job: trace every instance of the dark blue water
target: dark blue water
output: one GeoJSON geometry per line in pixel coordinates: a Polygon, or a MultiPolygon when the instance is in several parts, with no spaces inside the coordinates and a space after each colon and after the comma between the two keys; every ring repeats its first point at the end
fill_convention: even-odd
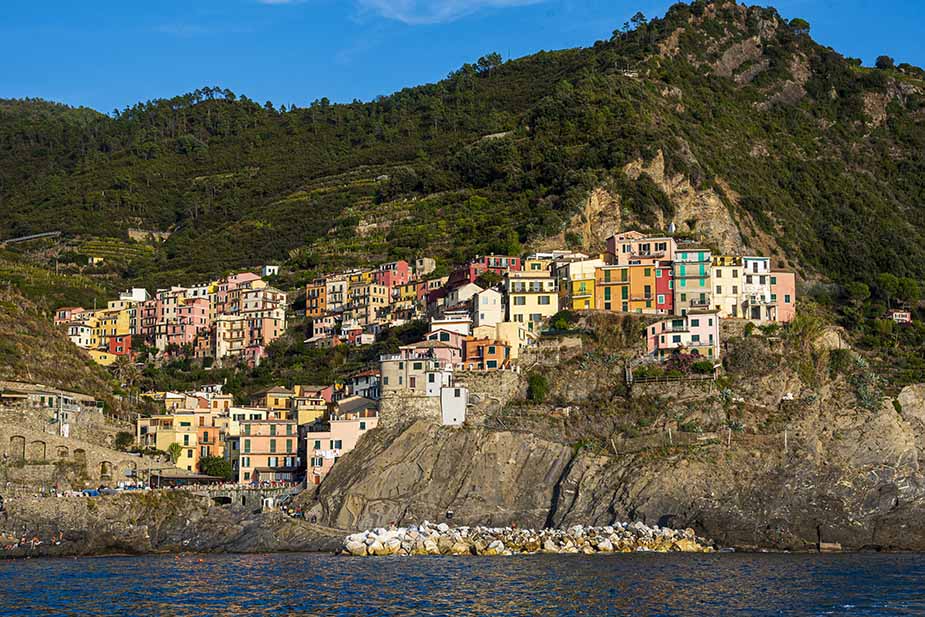
{"type": "Polygon", "coordinates": [[[698,616],[722,615],[925,615],[925,555],[748,555],[636,554],[601,556],[351,558],[312,554],[122,557],[83,559],[46,559],[0,562],[0,615],[181,615],[185,616],[252,615],[474,615],[497,616],[568,615],[698,616]]]}

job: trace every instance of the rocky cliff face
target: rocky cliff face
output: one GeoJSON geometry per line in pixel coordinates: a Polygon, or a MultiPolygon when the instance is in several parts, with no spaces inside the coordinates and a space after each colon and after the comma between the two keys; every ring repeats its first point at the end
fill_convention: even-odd
{"type": "Polygon", "coordinates": [[[343,532],[326,529],[277,513],[257,514],[239,507],[215,505],[208,499],[183,492],[156,491],[103,497],[37,498],[7,499],[5,513],[0,514],[0,557],[97,555],[117,553],[188,552],[335,551],[342,542],[343,532]],[[42,543],[32,546],[31,539],[36,537],[42,543]],[[24,537],[27,543],[11,547],[24,537]]]}
{"type": "Polygon", "coordinates": [[[870,396],[876,386],[862,361],[847,376],[831,374],[824,346],[811,353],[815,364],[774,342],[729,338],[726,375],[718,383],[636,386],[629,393],[618,389],[619,371],[606,372],[607,356],[598,357],[591,342],[582,353],[550,369],[550,401],[542,405],[521,400],[477,426],[443,428],[423,420],[371,432],[354,451],[343,458],[314,495],[303,494],[302,499],[323,524],[338,528],[359,529],[429,520],[461,525],[511,525],[523,527],[602,525],[627,520],[694,530],[725,545],[802,550],[833,541],[847,548],[925,549],[925,530],[915,522],[925,515],[925,477],[920,466],[925,444],[925,385],[908,386],[892,398],[870,396]]]}
{"type": "Polygon", "coordinates": [[[649,524],[690,527],[724,545],[809,549],[819,542],[837,542],[848,548],[925,549],[925,531],[915,522],[925,515],[925,476],[919,470],[919,452],[925,436],[919,417],[925,409],[920,402],[901,415],[890,406],[864,419],[838,420],[837,414],[815,416],[809,423],[832,423],[814,427],[812,437],[788,436],[786,447],[782,437],[763,440],[734,436],[730,447],[708,435],[703,446],[687,445],[623,453],[620,446],[605,454],[581,450],[527,433],[500,430],[440,428],[421,421],[404,428],[371,434],[355,452],[344,458],[321,487],[313,510],[327,525],[355,529],[426,520],[450,520],[456,524],[539,526],[606,525],[622,520],[640,520],[649,524]]]}

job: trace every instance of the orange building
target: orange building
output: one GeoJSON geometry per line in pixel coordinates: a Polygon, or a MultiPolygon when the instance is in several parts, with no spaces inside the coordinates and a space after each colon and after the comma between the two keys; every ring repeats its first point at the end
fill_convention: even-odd
{"type": "Polygon", "coordinates": [[[495,370],[510,367],[510,346],[503,342],[488,338],[478,338],[469,336],[463,340],[463,360],[462,364],[464,370],[495,370]]]}
{"type": "Polygon", "coordinates": [[[599,310],[653,314],[657,313],[656,290],[656,267],[646,264],[637,265],[605,266],[595,271],[595,307],[599,310]]]}
{"type": "Polygon", "coordinates": [[[306,286],[306,306],[305,313],[306,317],[313,318],[324,316],[327,311],[327,285],[325,279],[319,279],[306,286]]]}

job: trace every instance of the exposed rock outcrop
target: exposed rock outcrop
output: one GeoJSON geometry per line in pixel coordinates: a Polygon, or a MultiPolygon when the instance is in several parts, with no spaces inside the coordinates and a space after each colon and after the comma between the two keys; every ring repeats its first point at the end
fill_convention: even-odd
{"type": "MultiPolygon", "coordinates": [[[[451,514],[453,524],[565,528],[575,525],[605,526],[624,519],[678,528],[689,527],[725,546],[807,550],[824,543],[838,543],[847,548],[925,549],[925,530],[915,522],[925,515],[925,479],[918,460],[925,437],[922,386],[905,388],[898,398],[901,414],[888,399],[877,412],[854,411],[836,393],[786,404],[800,407],[784,434],[744,435],[703,435],[657,449],[634,449],[622,444],[600,451],[574,448],[549,438],[513,430],[447,429],[420,423],[370,434],[353,453],[341,460],[321,487],[316,498],[303,497],[323,523],[341,528],[362,529],[421,520],[444,520],[451,514]]],[[[783,393],[799,385],[784,379],[763,395],[761,389],[743,393],[749,400],[768,405],[777,399],[787,415],[783,393]]]]}
{"type": "Polygon", "coordinates": [[[21,498],[5,500],[5,513],[0,514],[0,557],[96,555],[117,553],[204,552],[335,551],[340,545],[344,532],[327,529],[275,512],[263,514],[232,506],[216,506],[208,498],[196,496],[183,491],[150,491],[99,497],[21,498]]]}

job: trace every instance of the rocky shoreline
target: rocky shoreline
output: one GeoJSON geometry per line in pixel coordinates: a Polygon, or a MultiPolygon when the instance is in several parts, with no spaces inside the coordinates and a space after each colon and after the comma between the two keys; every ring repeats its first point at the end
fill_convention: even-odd
{"type": "Polygon", "coordinates": [[[445,523],[433,524],[426,521],[418,526],[385,529],[379,528],[349,535],[345,539],[339,554],[355,556],[426,555],[511,555],[543,553],[550,554],[587,554],[643,552],[711,552],[716,550],[712,542],[697,536],[693,529],[679,530],[637,523],[621,523],[600,527],[585,527],[577,525],[564,529],[524,529],[508,527],[451,527],[445,523]]]}

